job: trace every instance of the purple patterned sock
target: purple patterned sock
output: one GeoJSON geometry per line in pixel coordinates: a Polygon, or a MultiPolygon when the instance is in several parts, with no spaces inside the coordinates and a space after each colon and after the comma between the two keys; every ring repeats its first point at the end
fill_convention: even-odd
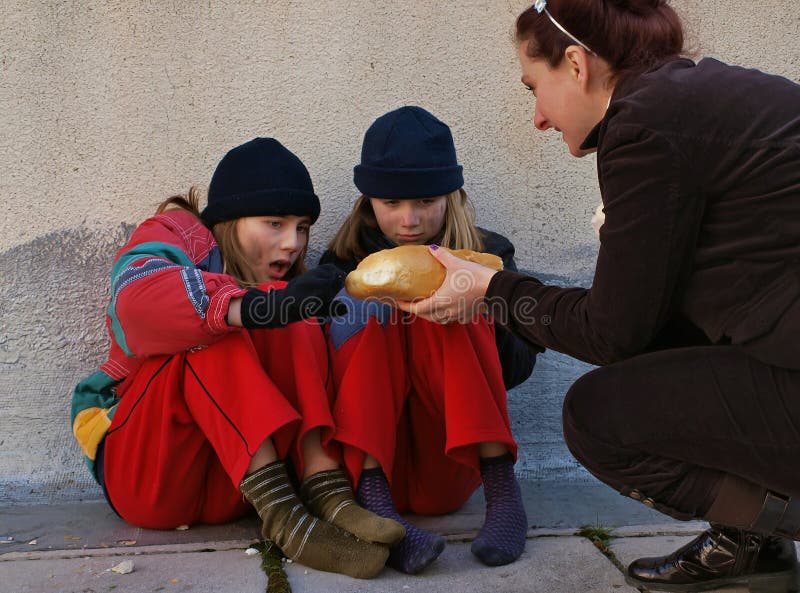
{"type": "Polygon", "coordinates": [[[387,564],[396,570],[409,574],[415,574],[423,570],[439,556],[445,547],[445,540],[441,536],[419,529],[404,519],[395,508],[388,482],[381,468],[375,468],[362,471],[356,495],[359,504],[368,510],[383,517],[392,519],[401,523],[406,529],[406,535],[400,542],[391,548],[387,564]]]}
{"type": "Polygon", "coordinates": [[[485,565],[496,566],[508,564],[516,560],[524,550],[528,525],[519,485],[514,474],[513,457],[508,453],[501,456],[481,459],[480,464],[486,502],[486,512],[484,524],[471,546],[471,550],[485,565]]]}

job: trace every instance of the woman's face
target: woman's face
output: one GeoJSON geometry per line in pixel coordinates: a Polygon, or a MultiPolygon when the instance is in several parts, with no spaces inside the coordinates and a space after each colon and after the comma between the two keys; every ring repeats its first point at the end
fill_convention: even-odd
{"type": "Polygon", "coordinates": [[[580,157],[590,153],[579,148],[593,128],[602,117],[598,117],[594,98],[587,90],[582,77],[587,76],[588,72],[581,72],[579,65],[565,57],[559,66],[552,68],[543,58],[532,58],[527,55],[525,50],[527,42],[519,44],[518,54],[522,72],[522,82],[533,93],[535,100],[534,125],[540,130],[554,129],[560,133],[570,152],[574,156],[580,157]]]}
{"type": "Polygon", "coordinates": [[[444,224],[446,208],[446,196],[420,199],[391,199],[369,198],[379,227],[386,237],[399,245],[412,244],[426,244],[439,234],[444,224]]]}
{"type": "Polygon", "coordinates": [[[258,282],[282,279],[307,246],[310,224],[310,219],[305,216],[286,215],[288,216],[269,216],[245,217],[238,219],[236,228],[237,237],[245,255],[254,271],[258,282]]]}

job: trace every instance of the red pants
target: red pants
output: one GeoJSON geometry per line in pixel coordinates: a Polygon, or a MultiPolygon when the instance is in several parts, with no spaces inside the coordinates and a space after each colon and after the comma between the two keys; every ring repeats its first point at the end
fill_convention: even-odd
{"type": "Polygon", "coordinates": [[[150,358],[120,386],[122,397],[105,440],[104,474],[107,491],[115,510],[129,523],[148,528],[173,528],[181,524],[226,522],[242,515],[251,508],[237,489],[254,453],[269,436],[281,458],[291,456],[300,475],[304,467],[299,442],[309,430],[322,426],[323,442],[327,442],[333,434],[327,348],[319,325],[297,322],[285,328],[235,332],[212,345],[196,351],[150,358]]]}
{"type": "Polygon", "coordinates": [[[357,485],[366,454],[377,459],[390,481],[397,510],[428,514],[440,514],[458,510],[480,484],[478,443],[501,442],[516,456],[517,447],[512,435],[507,410],[506,393],[492,325],[481,317],[469,324],[438,325],[418,318],[403,322],[396,310],[390,322],[383,325],[371,317],[365,328],[336,348],[329,339],[337,395],[334,407],[335,439],[343,445],[344,465],[357,485]]]}

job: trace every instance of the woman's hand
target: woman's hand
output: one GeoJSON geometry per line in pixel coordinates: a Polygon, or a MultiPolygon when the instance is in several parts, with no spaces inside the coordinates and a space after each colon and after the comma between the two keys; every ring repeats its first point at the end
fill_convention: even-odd
{"type": "Polygon", "coordinates": [[[430,245],[431,254],[448,270],[440,288],[429,298],[418,301],[399,301],[396,306],[402,310],[419,316],[430,321],[441,323],[459,322],[464,323],[471,321],[476,315],[484,310],[483,299],[491,279],[498,272],[493,269],[460,259],[435,245],[430,245]]]}

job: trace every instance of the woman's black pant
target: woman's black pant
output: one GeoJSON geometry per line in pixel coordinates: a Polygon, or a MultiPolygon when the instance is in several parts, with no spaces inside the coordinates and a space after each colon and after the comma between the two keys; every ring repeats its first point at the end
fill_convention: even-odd
{"type": "Polygon", "coordinates": [[[563,413],[564,435],[572,454],[595,476],[620,492],[681,520],[704,516],[713,501],[722,477],[730,473],[784,495],[800,498],[800,371],[777,368],[754,359],[735,346],[705,346],[670,349],[646,354],[593,370],[579,379],[567,393],[563,413]]]}

